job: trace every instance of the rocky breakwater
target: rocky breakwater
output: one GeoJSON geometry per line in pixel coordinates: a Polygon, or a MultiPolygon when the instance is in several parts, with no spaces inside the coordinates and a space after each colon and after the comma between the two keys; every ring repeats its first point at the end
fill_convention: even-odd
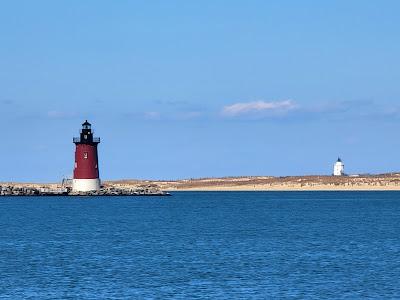
{"type": "Polygon", "coordinates": [[[68,195],[68,189],[64,188],[59,188],[53,189],[41,187],[20,186],[8,185],[0,185],[0,196],[55,196],[68,195]]]}
{"type": "Polygon", "coordinates": [[[73,192],[71,187],[62,187],[54,185],[47,187],[32,186],[17,184],[9,184],[5,185],[0,185],[0,196],[170,196],[170,194],[161,190],[157,185],[152,184],[129,187],[107,186],[102,187],[99,191],[85,192],[73,192]]]}
{"type": "Polygon", "coordinates": [[[113,186],[103,187],[98,191],[84,192],[70,192],[69,195],[74,196],[170,196],[170,194],[159,189],[158,185],[142,185],[135,187],[130,188],[128,187],[117,187],[113,186]]]}

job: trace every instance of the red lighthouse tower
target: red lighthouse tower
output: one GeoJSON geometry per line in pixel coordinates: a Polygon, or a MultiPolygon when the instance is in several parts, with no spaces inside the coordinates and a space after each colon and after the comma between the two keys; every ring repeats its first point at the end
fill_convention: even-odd
{"type": "Polygon", "coordinates": [[[87,120],[82,124],[82,128],[79,137],[72,138],[76,146],[75,157],[75,162],[73,180],[72,189],[76,192],[81,192],[96,191],[100,189],[100,183],[98,161],[98,155],[97,146],[100,142],[100,138],[95,138],[91,129],[91,124],[87,120]]]}

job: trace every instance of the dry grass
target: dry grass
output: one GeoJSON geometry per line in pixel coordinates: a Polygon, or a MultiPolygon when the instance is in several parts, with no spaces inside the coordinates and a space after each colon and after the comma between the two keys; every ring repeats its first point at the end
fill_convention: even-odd
{"type": "Polygon", "coordinates": [[[235,191],[244,190],[254,190],[258,191],[269,190],[365,190],[400,190],[400,174],[384,174],[380,175],[368,175],[356,177],[311,176],[268,177],[270,176],[210,178],[191,179],[172,181],[150,181],[128,180],[107,182],[112,185],[116,184],[124,186],[126,185],[149,184],[156,184],[162,189],[167,191],[180,190],[213,191],[226,191],[231,190],[235,191]]]}
{"type": "MultiPolygon", "coordinates": [[[[165,191],[264,191],[301,191],[324,190],[400,190],[400,174],[396,173],[389,174],[369,175],[354,177],[312,176],[293,176],[281,177],[261,176],[210,178],[188,179],[172,181],[154,180],[126,180],[106,181],[102,183],[105,187],[128,188],[137,188],[141,186],[150,186],[157,187],[165,191]]],[[[59,188],[62,184],[21,183],[10,182],[6,183],[0,183],[0,185],[7,185],[21,187],[31,187],[38,188],[42,187],[53,188],[59,188]]]]}

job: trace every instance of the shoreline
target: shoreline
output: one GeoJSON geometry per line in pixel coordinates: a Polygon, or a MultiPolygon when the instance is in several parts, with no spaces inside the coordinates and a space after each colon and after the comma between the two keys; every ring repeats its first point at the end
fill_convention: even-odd
{"type": "Polygon", "coordinates": [[[126,187],[136,184],[143,183],[157,185],[161,190],[170,192],[179,191],[281,191],[400,191],[400,173],[390,173],[390,174],[350,176],[322,176],[318,175],[312,176],[289,176],[283,177],[261,176],[211,178],[191,179],[164,181],[150,181],[131,180],[109,181],[108,184],[116,185],[126,187]]]}
{"type": "MultiPolygon", "coordinates": [[[[296,192],[305,191],[309,192],[316,191],[400,191],[400,173],[391,173],[389,174],[349,176],[292,176],[281,177],[263,176],[252,176],[190,179],[176,180],[115,180],[102,182],[102,190],[117,191],[129,192],[146,190],[168,192],[185,191],[192,192],[245,191],[275,191],[279,192],[292,191],[296,192]]],[[[65,185],[54,183],[23,183],[3,182],[0,186],[8,185],[15,188],[24,189],[56,190],[69,189],[65,185]]]]}
{"type": "Polygon", "coordinates": [[[390,192],[400,191],[400,187],[395,188],[383,188],[379,189],[371,188],[366,188],[344,189],[339,189],[341,188],[335,189],[324,188],[318,189],[261,189],[178,189],[172,190],[174,189],[163,190],[169,192],[370,192],[368,191],[375,192],[390,192]]]}

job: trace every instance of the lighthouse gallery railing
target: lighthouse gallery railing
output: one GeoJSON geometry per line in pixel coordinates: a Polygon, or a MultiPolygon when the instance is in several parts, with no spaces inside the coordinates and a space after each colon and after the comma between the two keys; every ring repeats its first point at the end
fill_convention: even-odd
{"type": "MultiPolygon", "coordinates": [[[[73,143],[81,143],[81,138],[79,137],[74,137],[73,139],[73,143]]],[[[92,141],[94,143],[100,143],[100,138],[98,137],[94,137],[92,141]]]]}

